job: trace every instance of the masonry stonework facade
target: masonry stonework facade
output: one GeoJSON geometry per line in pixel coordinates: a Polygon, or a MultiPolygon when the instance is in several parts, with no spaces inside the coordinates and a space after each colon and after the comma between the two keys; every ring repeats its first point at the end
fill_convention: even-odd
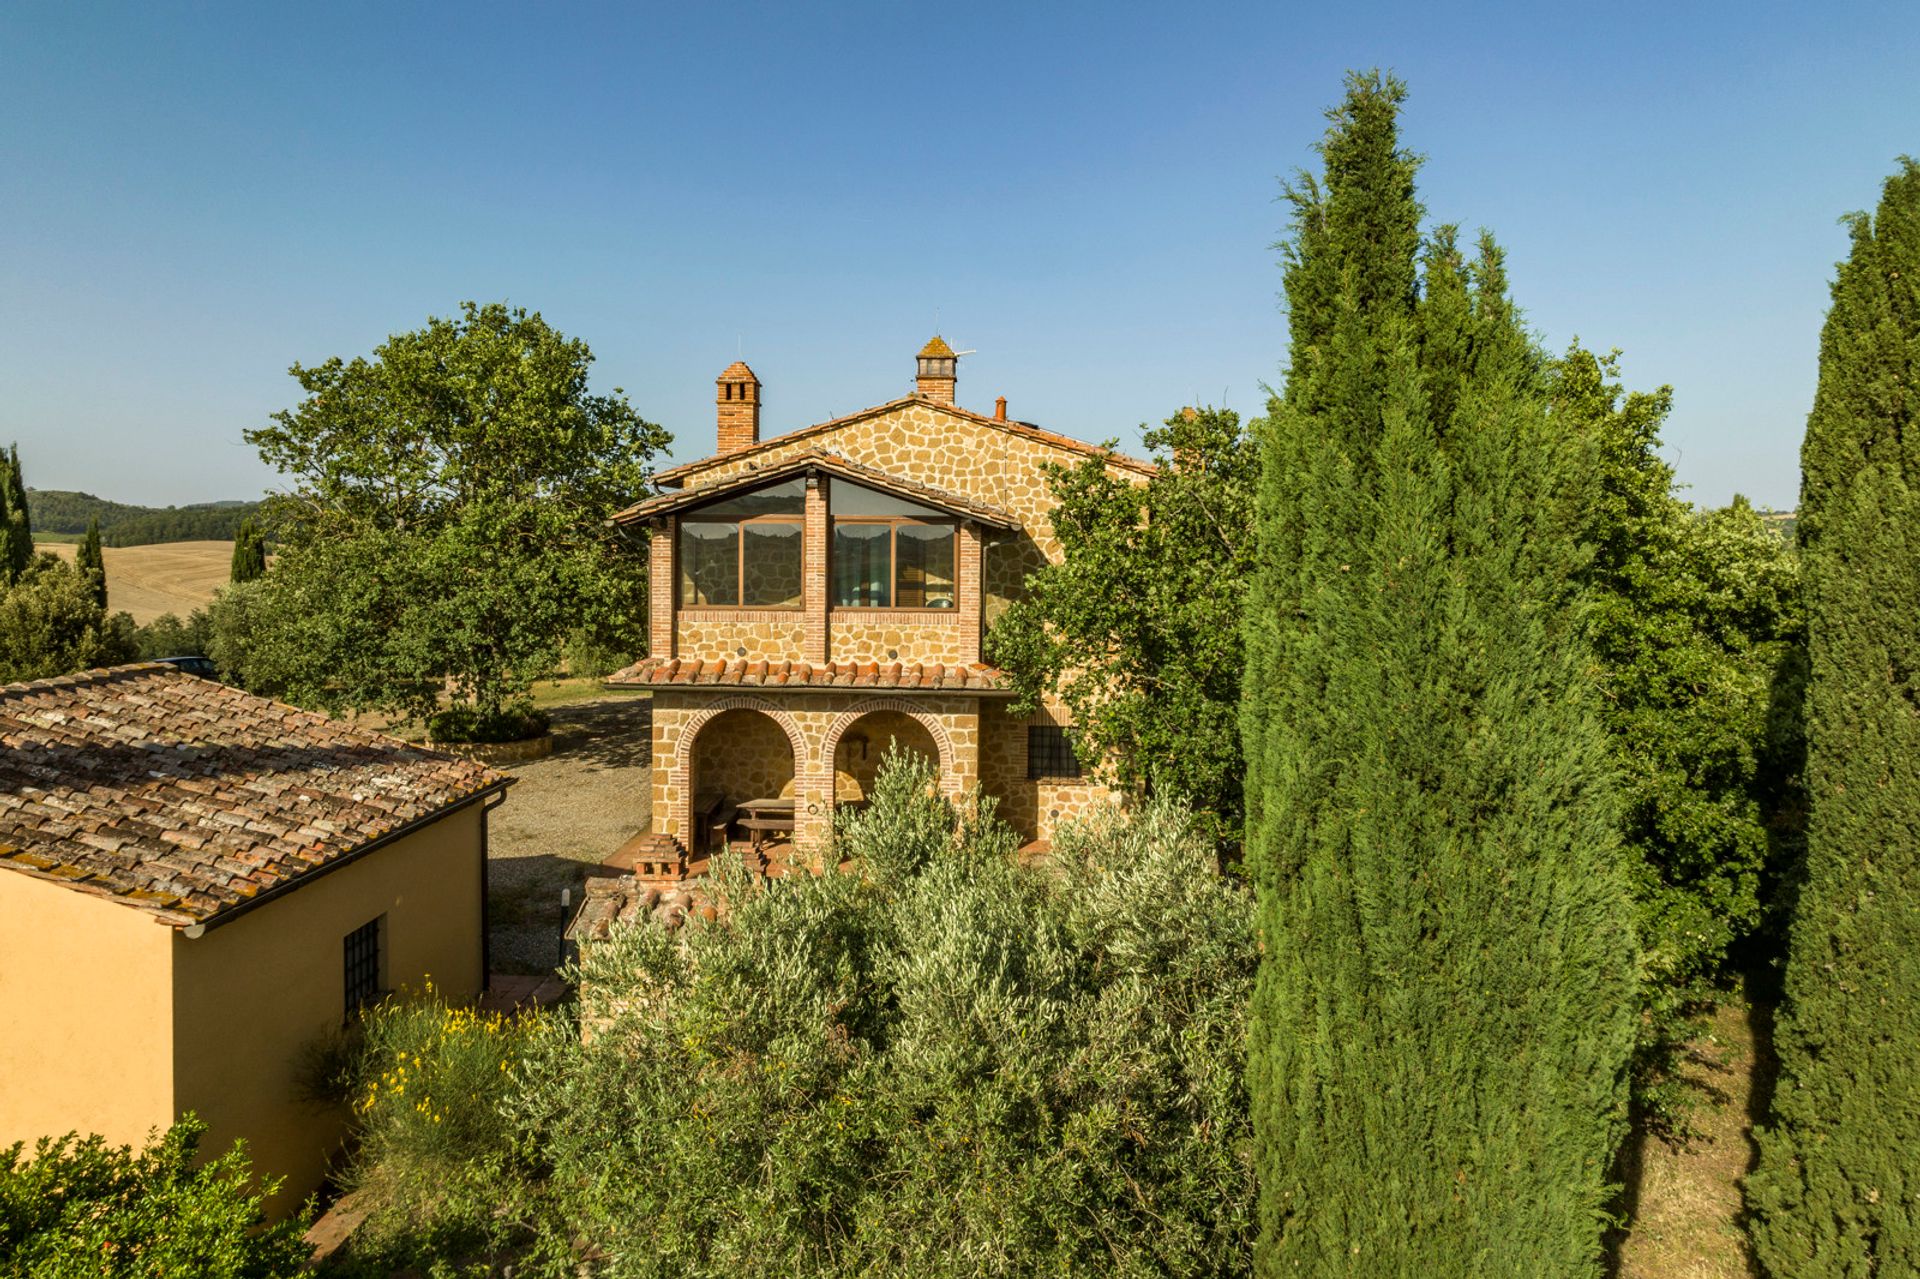
{"type": "Polygon", "coordinates": [[[834,805],[865,799],[888,745],[933,758],[942,791],[958,802],[978,787],[1025,840],[1048,840],[1057,824],[1113,799],[1104,788],[1079,778],[1035,776],[1028,759],[1029,733],[1063,725],[1064,709],[1053,703],[1031,718],[1011,715],[1006,677],[982,663],[982,636],[1039,567],[1062,554],[1051,528],[1047,466],[1078,466],[1091,458],[1124,478],[1144,479],[1151,466],[1024,423],[969,412],[953,402],[958,356],[938,337],[917,355],[915,395],[765,441],[759,440],[760,382],[739,362],[719,378],[718,453],[660,474],[661,491],[616,517],[651,533],[651,650],[613,681],[653,691],[653,830],[692,846],[697,814],[713,803],[786,798],[795,804],[795,844],[817,855],[829,834],[834,805]],[[737,581],[740,598],[716,603],[701,583],[737,581]],[[799,529],[798,563],[784,558],[799,529]],[[682,556],[701,557],[696,577],[682,556]]]}

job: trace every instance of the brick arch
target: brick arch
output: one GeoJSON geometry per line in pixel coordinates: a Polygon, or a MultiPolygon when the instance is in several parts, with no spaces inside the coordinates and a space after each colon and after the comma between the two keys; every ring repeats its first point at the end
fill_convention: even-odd
{"type": "Polygon", "coordinates": [[[680,797],[678,818],[688,847],[692,847],[694,794],[692,768],[700,734],[711,720],[730,710],[749,710],[758,712],[773,720],[787,736],[793,755],[796,798],[802,797],[801,789],[811,770],[811,759],[799,726],[788,711],[764,698],[748,695],[727,696],[694,712],[683,725],[681,743],[672,767],[672,784],[680,797]]]}
{"type": "Polygon", "coordinates": [[[819,766],[826,779],[826,796],[830,805],[833,798],[833,774],[838,744],[847,729],[868,714],[880,711],[896,711],[914,720],[927,730],[935,745],[938,756],[939,782],[941,793],[957,804],[963,797],[962,781],[955,765],[954,749],[947,728],[938,716],[904,698],[872,698],[856,704],[835,718],[823,736],[819,766]]]}

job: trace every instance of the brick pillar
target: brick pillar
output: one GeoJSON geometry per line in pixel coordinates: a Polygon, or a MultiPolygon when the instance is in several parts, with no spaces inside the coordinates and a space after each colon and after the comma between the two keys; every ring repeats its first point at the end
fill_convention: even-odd
{"type": "Polygon", "coordinates": [[[810,663],[823,664],[829,660],[828,595],[829,524],[828,491],[818,476],[809,476],[806,486],[803,534],[803,638],[802,659],[810,663]]]}
{"type": "Polygon", "coordinates": [[[971,699],[962,710],[948,716],[947,724],[953,757],[950,763],[949,783],[957,800],[962,799],[980,780],[981,719],[982,713],[980,699],[971,699]]]}
{"type": "Polygon", "coordinates": [[[651,735],[651,826],[652,832],[682,839],[684,844],[691,834],[686,828],[687,797],[683,794],[688,773],[681,768],[680,752],[683,748],[691,750],[691,741],[682,741],[686,713],[665,697],[656,697],[653,709],[651,735]]]}
{"type": "Polygon", "coordinates": [[[650,543],[649,588],[649,656],[665,659],[674,657],[675,603],[677,597],[674,558],[677,535],[677,518],[669,515],[658,521],[653,528],[650,543]]]}
{"type": "Polygon", "coordinates": [[[796,813],[795,842],[809,864],[821,869],[825,866],[823,851],[831,835],[834,776],[831,758],[821,759],[826,716],[818,723],[803,715],[798,717],[807,749],[806,756],[798,762],[796,770],[796,813]]]}
{"type": "Polygon", "coordinates": [[[981,662],[983,602],[982,559],[982,542],[980,526],[971,521],[963,521],[959,526],[956,569],[957,575],[957,601],[960,618],[960,655],[963,665],[981,662]]]}

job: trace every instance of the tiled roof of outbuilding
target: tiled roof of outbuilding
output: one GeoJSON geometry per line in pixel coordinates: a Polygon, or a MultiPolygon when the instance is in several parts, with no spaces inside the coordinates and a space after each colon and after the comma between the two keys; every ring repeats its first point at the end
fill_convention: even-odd
{"type": "Polygon", "coordinates": [[[174,927],[201,923],[316,873],[382,839],[511,781],[479,764],[386,737],[153,663],[0,687],[0,865],[149,911],[174,927]]]}
{"type": "Polygon", "coordinates": [[[984,665],[948,665],[913,663],[789,662],[646,658],[608,678],[608,684],[650,687],[748,687],[827,691],[878,689],[891,691],[981,694],[1011,693],[1003,671],[984,665]]]}

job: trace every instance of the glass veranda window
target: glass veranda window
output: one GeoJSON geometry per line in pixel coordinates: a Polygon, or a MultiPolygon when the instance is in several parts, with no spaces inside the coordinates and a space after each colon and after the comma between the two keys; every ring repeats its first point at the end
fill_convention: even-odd
{"type": "Polygon", "coordinates": [[[682,606],[736,606],[739,602],[739,526],[733,523],[687,522],[680,526],[681,600],[682,606]]]}
{"type": "Polygon", "coordinates": [[[900,607],[927,608],[951,608],[955,607],[954,578],[955,531],[953,525],[931,525],[900,523],[895,528],[896,605],[900,607]]]}
{"type": "Polygon", "coordinates": [[[956,608],[955,575],[957,524],[941,512],[885,493],[849,483],[835,481],[830,492],[833,521],[833,606],[945,609],[956,608]]]}
{"type": "Polygon", "coordinates": [[[802,598],[804,479],[796,479],[749,492],[733,494],[691,510],[681,519],[679,540],[680,600],[681,606],[714,607],[799,608],[802,598]]]}
{"type": "Polygon", "coordinates": [[[834,570],[834,603],[836,607],[887,607],[891,602],[891,527],[885,523],[844,523],[836,520],[834,528],[833,562],[834,570]]]}
{"type": "Polygon", "coordinates": [[[754,520],[742,524],[742,604],[747,607],[798,608],[802,602],[803,528],[799,521],[754,520]]]}

